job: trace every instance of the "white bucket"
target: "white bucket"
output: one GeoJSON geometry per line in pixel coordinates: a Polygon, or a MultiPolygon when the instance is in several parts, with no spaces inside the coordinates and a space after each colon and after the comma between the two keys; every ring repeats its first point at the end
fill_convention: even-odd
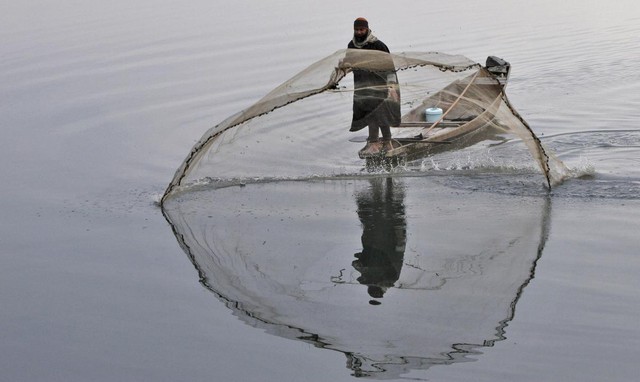
{"type": "Polygon", "coordinates": [[[444,111],[440,108],[434,107],[430,108],[425,109],[425,117],[427,122],[429,123],[433,123],[440,119],[444,111]]]}

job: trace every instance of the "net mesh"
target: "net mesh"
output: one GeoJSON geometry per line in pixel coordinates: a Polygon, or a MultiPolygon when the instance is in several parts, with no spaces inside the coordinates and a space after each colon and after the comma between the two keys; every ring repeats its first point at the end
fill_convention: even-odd
{"type": "Polygon", "coordinates": [[[314,177],[329,177],[361,173],[364,163],[358,156],[358,133],[349,132],[354,116],[354,97],[361,89],[349,73],[364,72],[383,77],[386,72],[395,74],[390,82],[381,86],[383,97],[388,97],[393,86],[400,92],[399,106],[402,117],[399,125],[392,127],[393,137],[404,143],[393,153],[407,165],[443,151],[456,149],[489,139],[494,139],[497,134],[510,134],[523,141],[549,187],[563,179],[567,171],[562,162],[548,153],[525,121],[510,104],[503,90],[509,72],[495,73],[463,56],[431,52],[388,53],[368,50],[344,49],[313,64],[269,93],[253,105],[208,130],[196,144],[176,172],[164,195],[163,200],[173,193],[195,185],[231,183],[270,179],[302,179],[314,177]],[[439,108],[444,111],[439,121],[427,123],[426,108],[439,108]]]}

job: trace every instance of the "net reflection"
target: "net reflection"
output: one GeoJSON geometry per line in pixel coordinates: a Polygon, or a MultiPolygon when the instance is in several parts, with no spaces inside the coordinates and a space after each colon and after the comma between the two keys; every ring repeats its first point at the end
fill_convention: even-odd
{"type": "Polygon", "coordinates": [[[198,271],[203,285],[210,290],[244,323],[281,337],[308,342],[318,347],[343,352],[353,375],[376,379],[400,378],[410,371],[476,359],[483,348],[505,338],[505,328],[514,317],[515,307],[524,288],[530,281],[546,240],[550,206],[547,199],[532,197],[512,197],[474,192],[455,192],[427,177],[405,178],[373,178],[362,179],[267,183],[186,193],[164,205],[164,212],[178,240],[198,271]]]}

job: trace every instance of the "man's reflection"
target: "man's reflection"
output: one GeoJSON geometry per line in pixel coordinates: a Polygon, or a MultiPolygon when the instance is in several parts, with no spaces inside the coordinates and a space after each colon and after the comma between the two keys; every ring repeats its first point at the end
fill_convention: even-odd
{"type": "Polygon", "coordinates": [[[406,243],[406,226],[404,202],[404,192],[401,185],[395,183],[391,177],[371,179],[369,189],[357,195],[356,200],[358,208],[357,212],[363,227],[362,242],[363,250],[355,255],[356,259],[352,263],[353,267],[362,274],[356,281],[368,286],[368,294],[374,298],[368,302],[373,305],[379,305],[381,301],[375,300],[382,298],[387,289],[392,286],[399,278],[403,262],[406,243]]]}

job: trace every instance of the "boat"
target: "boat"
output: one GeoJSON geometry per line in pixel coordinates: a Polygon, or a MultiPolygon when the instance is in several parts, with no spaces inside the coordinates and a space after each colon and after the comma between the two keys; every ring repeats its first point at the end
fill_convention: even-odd
{"type": "Polygon", "coordinates": [[[458,143],[472,133],[492,123],[496,113],[503,101],[504,89],[508,81],[511,65],[506,61],[495,56],[489,56],[484,67],[466,77],[457,80],[431,95],[420,104],[402,116],[400,125],[391,128],[395,148],[372,155],[360,155],[361,159],[366,159],[368,165],[391,161],[394,163],[414,160],[426,157],[442,149],[443,145],[458,143]]]}

